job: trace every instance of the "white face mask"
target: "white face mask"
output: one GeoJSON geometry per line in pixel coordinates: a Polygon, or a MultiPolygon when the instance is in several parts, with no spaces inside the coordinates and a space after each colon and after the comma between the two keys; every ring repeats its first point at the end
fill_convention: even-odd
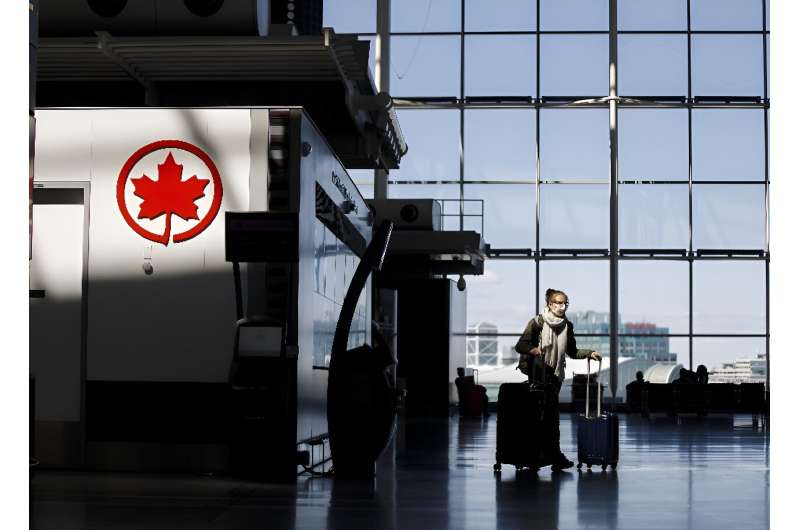
{"type": "Polygon", "coordinates": [[[550,306],[551,312],[560,317],[562,317],[565,315],[568,304],[566,303],[551,303],[550,306]]]}

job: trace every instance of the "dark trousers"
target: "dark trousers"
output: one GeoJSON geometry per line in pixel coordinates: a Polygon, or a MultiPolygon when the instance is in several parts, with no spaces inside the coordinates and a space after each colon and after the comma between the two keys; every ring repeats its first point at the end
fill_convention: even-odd
{"type": "Polygon", "coordinates": [[[553,425],[553,453],[556,458],[561,454],[560,443],[560,426],[559,403],[558,398],[562,384],[561,380],[554,376],[550,382],[554,385],[555,391],[555,398],[553,401],[552,412],[551,410],[553,425]]]}
{"type": "MultiPolygon", "coordinates": [[[[551,384],[555,395],[548,401],[549,405],[548,410],[545,411],[545,416],[552,425],[551,432],[552,436],[551,443],[553,457],[556,458],[561,455],[560,442],[560,429],[559,402],[558,398],[562,384],[562,380],[555,375],[555,370],[548,365],[545,365],[545,382],[551,384]]],[[[533,381],[541,381],[541,370],[543,362],[534,363],[534,374],[533,381]]]]}

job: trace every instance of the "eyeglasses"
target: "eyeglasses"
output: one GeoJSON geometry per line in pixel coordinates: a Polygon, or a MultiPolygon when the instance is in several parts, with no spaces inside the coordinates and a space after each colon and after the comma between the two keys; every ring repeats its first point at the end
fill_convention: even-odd
{"type": "Polygon", "coordinates": [[[563,303],[551,302],[550,305],[552,305],[556,307],[562,307],[566,308],[569,307],[569,302],[563,303]]]}

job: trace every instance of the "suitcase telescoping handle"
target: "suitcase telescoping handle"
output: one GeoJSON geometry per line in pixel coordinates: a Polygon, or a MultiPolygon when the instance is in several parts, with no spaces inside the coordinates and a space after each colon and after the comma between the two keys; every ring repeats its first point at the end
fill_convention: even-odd
{"type": "MultiPolygon", "coordinates": [[[[588,418],[589,416],[589,392],[590,370],[591,356],[587,358],[587,367],[586,390],[585,417],[588,418]]],[[[599,418],[601,414],[601,393],[600,374],[602,366],[602,358],[598,361],[597,384],[598,389],[597,410],[597,417],[599,418]]]]}

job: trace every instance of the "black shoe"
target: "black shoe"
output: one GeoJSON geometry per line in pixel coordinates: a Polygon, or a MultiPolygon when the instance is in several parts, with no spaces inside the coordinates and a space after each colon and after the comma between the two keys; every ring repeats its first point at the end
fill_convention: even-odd
{"type": "Polygon", "coordinates": [[[570,468],[574,466],[574,462],[565,457],[563,454],[560,454],[555,460],[551,467],[551,471],[558,471],[570,468]]]}

